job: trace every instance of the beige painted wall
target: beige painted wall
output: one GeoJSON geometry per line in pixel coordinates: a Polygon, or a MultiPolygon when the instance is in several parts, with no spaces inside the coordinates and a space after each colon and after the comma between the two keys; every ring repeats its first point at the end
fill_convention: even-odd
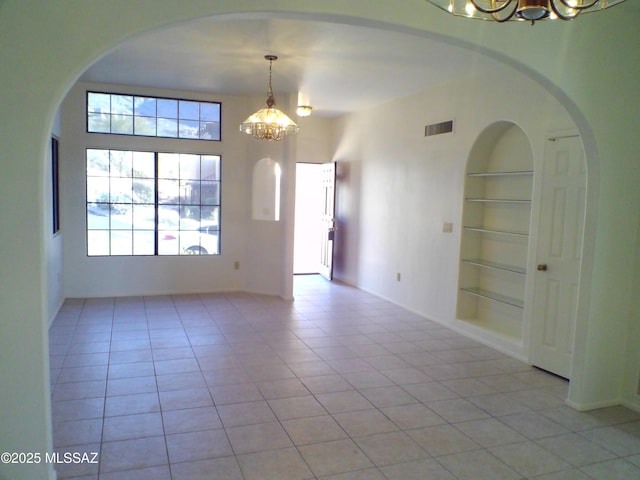
{"type": "MultiPolygon", "coordinates": [[[[495,122],[507,121],[517,125],[524,131],[533,150],[536,171],[541,171],[547,135],[575,128],[575,124],[556,100],[538,85],[507,66],[453,82],[417,95],[347,116],[340,121],[338,147],[334,158],[344,174],[339,177],[337,219],[346,228],[338,232],[336,277],[386,298],[426,317],[469,334],[465,324],[456,321],[456,307],[464,180],[468,157],[474,144],[483,130],[495,122]],[[454,120],[454,133],[424,138],[424,125],[448,119],[454,120]],[[383,116],[390,126],[384,135],[370,135],[383,116]],[[453,225],[452,233],[442,232],[445,221],[453,225]],[[505,79],[513,86],[507,92],[500,88],[505,79]],[[396,273],[401,273],[401,282],[396,281],[396,273]]],[[[491,344],[526,361],[528,357],[528,340],[525,329],[524,348],[519,348],[491,337],[491,344]]],[[[532,210],[530,261],[535,262],[534,258],[539,209],[537,200],[532,210]]],[[[536,175],[535,196],[539,196],[541,175],[536,175]]],[[[531,304],[533,290],[528,288],[527,303],[531,304]]],[[[525,318],[525,327],[531,319],[525,318]]]]}
{"type": "MultiPolygon", "coordinates": [[[[640,143],[638,56],[640,6],[631,0],[604,13],[588,15],[570,24],[496,25],[451,18],[416,0],[399,3],[380,0],[323,1],[275,0],[266,6],[262,0],[181,0],[140,0],[132,4],[129,0],[44,2],[36,0],[6,0],[0,4],[0,55],[1,75],[0,108],[0,200],[2,204],[0,239],[0,340],[1,386],[0,451],[46,451],[51,449],[46,322],[47,310],[45,251],[45,158],[55,113],[64,95],[84,69],[104,52],[130,36],[169,23],[207,15],[301,15],[310,18],[376,26],[442,38],[483,49],[535,76],[563,102],[576,122],[585,142],[591,191],[587,226],[590,242],[583,271],[592,278],[577,337],[575,377],[571,389],[576,405],[595,406],[620,401],[633,402],[637,367],[638,318],[640,303],[636,285],[640,251],[638,212],[640,172],[637,160],[640,143]]],[[[26,466],[0,465],[0,478],[27,479],[54,477],[50,465],[39,464],[26,466]]],[[[286,231],[283,246],[283,273],[289,270],[290,232],[286,231]]],[[[283,291],[288,289],[286,275],[280,278],[283,291]]],[[[287,158],[295,158],[295,149],[290,145],[287,158]]]]}
{"type": "MultiPolygon", "coordinates": [[[[251,268],[245,259],[254,247],[247,237],[250,203],[250,165],[259,159],[249,158],[247,149],[250,144],[237,134],[237,126],[252,106],[248,98],[218,97],[163,90],[145,89],[122,86],[79,83],[71,90],[62,105],[63,121],[62,180],[65,242],[64,247],[64,291],[66,297],[88,297],[142,295],[195,292],[242,290],[245,276],[244,268],[251,268]],[[85,148],[129,148],[142,150],[171,152],[178,148],[190,153],[222,155],[222,210],[221,227],[223,232],[220,255],[188,258],[172,257],[87,257],[85,196],[86,188],[85,148]],[[217,142],[103,135],[87,134],[84,114],[86,90],[109,91],[214,101],[222,101],[222,142],[217,142]],[[240,261],[241,269],[236,271],[233,264],[240,261]]],[[[279,294],[278,290],[263,284],[264,293],[279,294]]]]}

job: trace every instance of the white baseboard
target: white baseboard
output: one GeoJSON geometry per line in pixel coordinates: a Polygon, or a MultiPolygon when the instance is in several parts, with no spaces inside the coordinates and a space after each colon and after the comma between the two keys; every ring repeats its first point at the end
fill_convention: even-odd
{"type": "Polygon", "coordinates": [[[640,403],[637,401],[623,401],[622,404],[623,406],[639,413],[640,413],[640,403]]]}
{"type": "Polygon", "coordinates": [[[573,401],[569,399],[566,399],[565,402],[568,406],[578,411],[583,412],[603,408],[618,406],[624,403],[618,399],[605,400],[597,402],[589,403],[582,403],[573,401]]]}
{"type": "Polygon", "coordinates": [[[493,333],[480,328],[463,321],[456,320],[452,322],[433,317],[428,317],[423,313],[397,302],[378,293],[348,282],[341,280],[342,282],[366,292],[400,307],[426,320],[431,321],[473,340],[523,362],[528,364],[528,360],[524,354],[522,344],[499,336],[493,333]]]}
{"type": "Polygon", "coordinates": [[[49,312],[48,327],[49,328],[51,327],[59,312],[63,305],[65,300],[67,299],[63,298],[60,298],[57,307],[53,309],[55,310],[53,312],[49,312]]]}

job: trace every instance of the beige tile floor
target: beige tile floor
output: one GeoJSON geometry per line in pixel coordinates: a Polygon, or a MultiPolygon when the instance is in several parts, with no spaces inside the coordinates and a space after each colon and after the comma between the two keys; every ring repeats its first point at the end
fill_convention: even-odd
{"type": "Polygon", "coordinates": [[[251,294],[214,294],[134,298],[66,300],[50,331],[54,446],[59,453],[99,452],[99,463],[70,464],[57,466],[59,479],[247,480],[264,479],[453,480],[483,479],[596,480],[640,479],[640,415],[619,406],[580,414],[564,405],[567,382],[532,368],[370,294],[313,276],[295,277],[295,302],[251,294]]]}

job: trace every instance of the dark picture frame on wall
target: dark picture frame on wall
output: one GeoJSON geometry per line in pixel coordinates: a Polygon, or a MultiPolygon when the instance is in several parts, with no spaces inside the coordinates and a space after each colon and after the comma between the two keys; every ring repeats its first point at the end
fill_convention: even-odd
{"type": "Polygon", "coordinates": [[[57,137],[52,136],[51,143],[51,156],[52,178],[52,223],[53,235],[57,234],[60,230],[59,186],[59,141],[57,137]]]}

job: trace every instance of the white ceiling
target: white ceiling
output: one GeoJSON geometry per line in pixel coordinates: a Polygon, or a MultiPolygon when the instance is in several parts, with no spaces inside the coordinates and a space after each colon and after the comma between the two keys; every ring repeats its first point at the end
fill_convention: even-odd
{"type": "Polygon", "coordinates": [[[313,106],[315,115],[331,116],[358,110],[425,90],[432,86],[444,83],[454,77],[493,66],[495,61],[477,53],[418,36],[369,28],[302,20],[278,19],[219,21],[212,18],[164,28],[127,41],[109,53],[87,70],[81,80],[233,95],[266,94],[268,84],[268,63],[264,58],[264,54],[275,54],[280,58],[273,65],[273,87],[276,98],[286,93],[297,92],[313,106]]]}

